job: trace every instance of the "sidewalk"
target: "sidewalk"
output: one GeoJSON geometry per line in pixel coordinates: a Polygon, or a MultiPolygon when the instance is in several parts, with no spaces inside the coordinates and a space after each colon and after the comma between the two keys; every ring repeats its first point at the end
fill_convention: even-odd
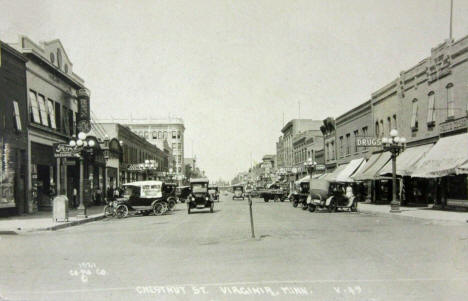
{"type": "Polygon", "coordinates": [[[358,203],[358,210],[362,212],[366,212],[384,214],[388,214],[408,217],[413,218],[418,218],[431,220],[446,221],[451,221],[467,223],[468,219],[468,212],[466,211],[445,210],[441,209],[432,209],[432,205],[429,207],[401,207],[401,213],[390,213],[390,205],[382,205],[363,203],[358,203]]]}
{"type": "Polygon", "coordinates": [[[24,232],[52,230],[56,230],[89,222],[95,221],[104,218],[103,211],[103,206],[94,206],[87,208],[87,212],[88,218],[82,219],[76,218],[77,210],[73,209],[69,211],[69,217],[68,222],[54,222],[52,219],[52,212],[39,212],[29,215],[5,217],[0,217],[0,234],[18,234],[24,232]]]}

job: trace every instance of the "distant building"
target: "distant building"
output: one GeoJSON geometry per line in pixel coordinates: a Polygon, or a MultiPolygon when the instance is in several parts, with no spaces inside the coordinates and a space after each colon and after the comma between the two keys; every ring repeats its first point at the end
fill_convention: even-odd
{"type": "MultiPolygon", "coordinates": [[[[173,171],[177,174],[182,175],[184,172],[184,134],[185,130],[184,121],[180,118],[170,118],[168,119],[112,119],[112,121],[129,127],[133,132],[142,137],[160,149],[165,149],[164,145],[165,141],[167,142],[172,151],[172,155],[174,156],[175,165],[173,171]]],[[[103,120],[99,122],[108,122],[108,120],[103,120]]]]}

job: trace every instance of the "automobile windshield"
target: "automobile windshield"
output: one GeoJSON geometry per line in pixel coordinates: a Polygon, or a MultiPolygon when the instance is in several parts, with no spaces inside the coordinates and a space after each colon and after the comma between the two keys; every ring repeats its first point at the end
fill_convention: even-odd
{"type": "Polygon", "coordinates": [[[192,186],[192,190],[194,193],[201,192],[206,192],[207,190],[207,183],[193,183],[192,186]]]}

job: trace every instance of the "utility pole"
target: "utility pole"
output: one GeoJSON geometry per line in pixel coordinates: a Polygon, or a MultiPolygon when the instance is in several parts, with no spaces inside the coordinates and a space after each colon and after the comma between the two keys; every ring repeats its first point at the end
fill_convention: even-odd
{"type": "Polygon", "coordinates": [[[453,16],[453,0],[451,0],[450,3],[450,27],[449,36],[449,40],[452,41],[453,34],[452,30],[453,16]]]}

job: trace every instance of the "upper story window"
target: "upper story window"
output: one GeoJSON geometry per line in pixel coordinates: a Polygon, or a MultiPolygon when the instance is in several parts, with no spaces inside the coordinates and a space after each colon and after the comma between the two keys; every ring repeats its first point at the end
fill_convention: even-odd
{"type": "Polygon", "coordinates": [[[383,120],[380,120],[380,137],[383,137],[385,134],[384,124],[383,120]]]}
{"type": "Polygon", "coordinates": [[[356,130],[354,132],[354,152],[356,153],[358,152],[358,148],[357,145],[356,140],[359,134],[359,132],[360,131],[356,130]]]}
{"type": "Polygon", "coordinates": [[[177,135],[177,132],[176,131],[172,131],[172,139],[176,139],[177,135]]]}
{"type": "Polygon", "coordinates": [[[388,132],[387,134],[389,134],[392,128],[392,126],[391,117],[387,117],[388,132]]]}
{"type": "Polygon", "coordinates": [[[168,137],[168,132],[166,131],[164,131],[164,139],[167,139],[168,137]]]}
{"type": "Polygon", "coordinates": [[[13,115],[14,113],[15,126],[16,130],[21,131],[22,129],[21,119],[20,115],[19,106],[17,101],[13,101],[13,115]]]}
{"type": "Polygon", "coordinates": [[[375,123],[375,137],[379,137],[380,136],[380,132],[379,123],[377,120],[375,123]]]}
{"type": "Polygon", "coordinates": [[[33,121],[35,123],[39,124],[41,123],[39,110],[39,106],[36,93],[34,91],[30,91],[29,93],[30,103],[31,121],[33,121]]]}
{"type": "Polygon", "coordinates": [[[47,110],[44,96],[39,94],[38,97],[39,108],[41,119],[42,126],[43,125],[48,127],[49,126],[47,110]]]}
{"type": "Polygon", "coordinates": [[[350,133],[346,134],[346,155],[349,155],[350,153],[350,134],[348,134],[350,133]]]}
{"type": "Polygon", "coordinates": [[[50,125],[53,129],[57,129],[56,123],[55,108],[54,102],[52,100],[48,99],[47,101],[47,105],[49,114],[49,119],[50,125]]]}
{"type": "Polygon", "coordinates": [[[453,118],[455,115],[455,102],[453,92],[454,94],[453,85],[452,83],[451,83],[446,86],[447,94],[447,118],[453,118]]]}
{"type": "Polygon", "coordinates": [[[435,106],[435,94],[432,90],[428,95],[428,107],[427,122],[428,126],[430,126],[434,125],[435,119],[435,111],[436,113],[435,106]]]}
{"type": "Polygon", "coordinates": [[[343,145],[343,136],[340,136],[339,140],[340,142],[339,149],[340,147],[340,154],[339,152],[340,157],[343,157],[344,156],[343,145]]]}
{"type": "Polygon", "coordinates": [[[334,159],[335,159],[335,150],[334,141],[332,141],[331,144],[331,158],[334,159]]]}
{"type": "Polygon", "coordinates": [[[50,55],[50,60],[53,65],[55,61],[55,56],[53,52],[51,52],[50,55]]]}
{"type": "Polygon", "coordinates": [[[163,135],[162,131],[159,131],[158,134],[158,139],[163,139],[163,135]]]}
{"type": "MultiPolygon", "coordinates": [[[[363,127],[362,130],[363,136],[365,136],[365,138],[368,134],[368,127],[366,126],[367,127],[363,127]]],[[[367,149],[367,146],[365,146],[364,149],[367,149]]]]}
{"type": "Polygon", "coordinates": [[[412,112],[411,123],[411,127],[413,130],[417,130],[418,128],[418,122],[417,118],[418,108],[418,103],[417,99],[414,99],[412,103],[412,112]]]}
{"type": "Polygon", "coordinates": [[[393,127],[396,129],[398,129],[397,119],[397,115],[395,113],[393,116],[393,127]]]}
{"type": "Polygon", "coordinates": [[[153,139],[157,139],[158,138],[157,135],[157,131],[153,131],[152,133],[152,137],[153,139]]]}

